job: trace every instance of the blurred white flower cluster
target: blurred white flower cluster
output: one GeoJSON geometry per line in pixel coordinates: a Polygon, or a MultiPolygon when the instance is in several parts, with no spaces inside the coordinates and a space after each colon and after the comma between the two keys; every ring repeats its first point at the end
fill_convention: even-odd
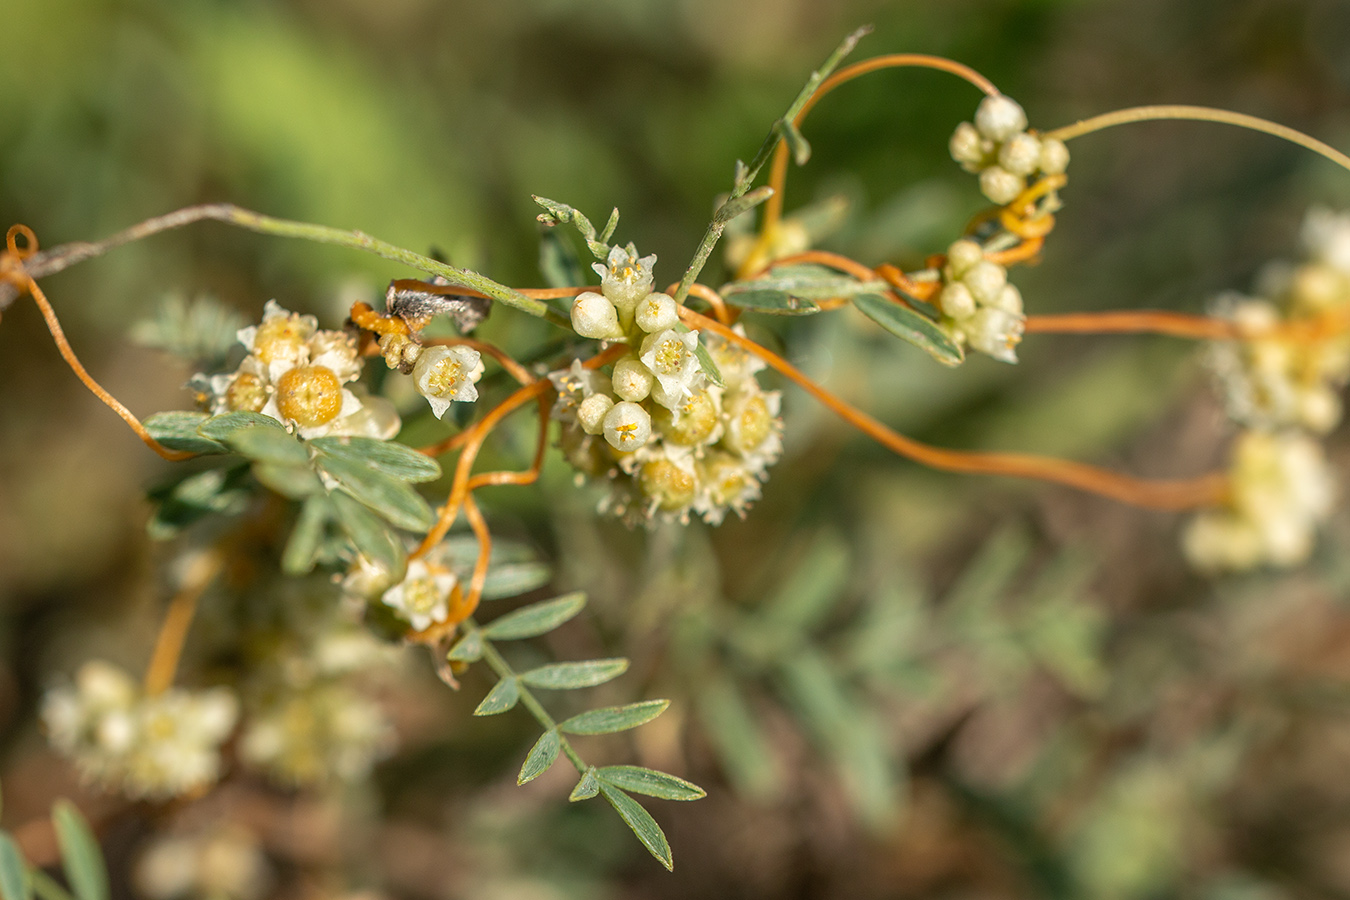
{"type": "Polygon", "coordinates": [[[212,900],[260,900],[274,884],[274,875],[257,834],[238,824],[226,824],[189,834],[175,834],[155,839],[140,856],[133,870],[133,883],[139,895],[150,900],[177,900],[181,898],[202,898],[212,900]]]}
{"type": "Polygon", "coordinates": [[[1017,288],[1008,282],[1006,268],[986,258],[980,244],[970,239],[961,239],[950,245],[942,272],[943,287],[935,302],[942,314],[939,325],[959,346],[967,346],[1006,363],[1017,363],[1016,346],[1021,340],[1025,325],[1022,297],[1017,288]]]}
{"type": "Polygon", "coordinates": [[[1009,97],[1000,94],[986,97],[977,108],[973,123],[961,122],[948,142],[951,155],[967,172],[978,173],[981,191],[992,202],[999,205],[1009,204],[1039,177],[1064,174],[1069,161],[1069,153],[1065,143],[1057,139],[1040,137],[1026,131],[1028,121],[1022,107],[1009,97]]]}
{"type": "Polygon", "coordinates": [[[1223,297],[1217,311],[1237,322],[1244,339],[1213,345],[1208,359],[1219,383],[1230,417],[1246,429],[1237,439],[1230,471],[1231,489],[1226,508],[1200,514],[1188,527],[1182,541],[1188,557],[1197,568],[1209,571],[1250,569],[1263,564],[1290,566],[1306,561],[1313,549],[1317,525],[1330,515],[1336,483],[1317,437],[1331,431],[1342,420],[1341,390],[1350,378],[1350,234],[1350,215],[1314,208],[1305,219],[1302,236],[1307,259],[1299,265],[1273,264],[1260,274],[1261,297],[1223,297]]]}
{"type": "Polygon", "coordinates": [[[103,661],[89,661],[78,670],[73,686],[58,687],[45,694],[40,715],[55,749],[72,760],[83,778],[132,797],[162,800],[192,792],[215,782],[221,771],[220,746],[233,730],[238,716],[238,701],[225,687],[196,692],[175,688],[147,697],[138,682],[123,670],[103,661]]]}
{"type": "Polygon", "coordinates": [[[761,390],[755,375],[764,366],[758,359],[715,337],[707,337],[705,348],[722,374],[722,387],[712,383],[699,360],[700,333],[681,330],[676,304],[669,295],[652,291],[654,256],[639,258],[634,246],[612,248],[606,265],[594,266],[602,278],[601,291],[581,293],[572,304],[572,322],[579,335],[629,344],[630,352],[613,364],[610,372],[588,370],[577,360],[569,368],[548,374],[558,394],[552,414],[561,424],[560,445],[581,479],[606,480],[612,488],[600,507],[632,524],[650,523],[659,518],[687,522],[693,513],[716,525],[730,509],[740,515],[760,494],[760,483],[781,452],[780,395],[761,390]]]}

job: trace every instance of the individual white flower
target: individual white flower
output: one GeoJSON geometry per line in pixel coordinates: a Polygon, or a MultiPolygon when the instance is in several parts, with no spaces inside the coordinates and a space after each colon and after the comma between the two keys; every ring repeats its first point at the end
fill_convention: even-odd
{"type": "Polygon", "coordinates": [[[306,439],[336,434],[336,422],[356,414],[361,408],[361,402],[351,390],[347,389],[334,371],[324,366],[312,365],[299,365],[286,370],[275,383],[274,392],[260,413],[273,417],[306,439]]]}
{"type": "Polygon", "coordinates": [[[1350,213],[1334,211],[1326,208],[1316,207],[1308,211],[1303,224],[1301,235],[1305,249],[1311,258],[1325,263],[1343,272],[1350,273],[1350,213]]]}
{"type": "Polygon", "coordinates": [[[720,445],[743,459],[750,468],[757,473],[763,472],[778,459],[782,450],[782,421],[779,415],[781,407],[781,393],[777,391],[764,392],[755,382],[749,382],[737,392],[726,397],[723,403],[726,421],[725,432],[720,445]]]}
{"type": "Polygon", "coordinates": [[[603,432],[608,445],[621,452],[630,452],[635,451],[646,445],[651,436],[652,426],[650,414],[639,404],[627,401],[614,404],[603,420],[603,432]]]}
{"type": "Polygon", "coordinates": [[[697,463],[698,493],[693,504],[694,510],[700,514],[705,522],[714,525],[720,524],[729,510],[744,518],[747,507],[760,498],[761,492],[761,473],[757,473],[741,458],[725,452],[715,452],[705,457],[697,463]]]}
{"type": "Polygon", "coordinates": [[[635,322],[646,333],[653,333],[672,328],[678,323],[678,308],[673,298],[664,293],[650,293],[638,302],[635,311],[635,322]]]}
{"type": "Polygon", "coordinates": [[[722,400],[723,390],[710,384],[687,398],[676,410],[657,409],[654,421],[664,441],[679,447],[693,448],[697,454],[701,454],[701,449],[716,442],[722,437],[724,430],[722,400]]]}
{"type": "Polygon", "coordinates": [[[1067,169],[1070,159],[1069,151],[1066,144],[1061,140],[1054,138],[1041,138],[1040,172],[1049,175],[1063,174],[1067,169]]]}
{"type": "Polygon", "coordinates": [[[572,304],[570,314],[573,330],[582,337],[604,340],[622,337],[624,333],[620,325],[617,311],[614,303],[602,294],[588,291],[577,295],[572,304]]]}
{"type": "Polygon", "coordinates": [[[650,394],[653,386],[654,378],[652,371],[641,361],[632,357],[626,357],[615,364],[611,378],[613,391],[622,400],[640,402],[650,394]]]}
{"type": "MultiPolygon", "coordinates": [[[[709,353],[720,373],[724,384],[728,389],[735,388],[747,380],[753,380],[758,372],[766,368],[764,361],[749,351],[714,334],[706,334],[701,337],[709,353]]],[[[737,324],[731,330],[741,337],[745,337],[744,326],[737,324]]]]}
{"type": "Polygon", "coordinates": [[[983,307],[963,323],[963,332],[970,346],[1000,361],[1012,364],[1017,362],[1016,347],[1021,340],[1025,326],[1024,318],[993,307],[983,307]]]}
{"type": "Polygon", "coordinates": [[[597,394],[609,394],[612,389],[611,379],[602,372],[584,368],[580,360],[574,360],[569,368],[550,372],[547,376],[558,394],[551,411],[551,417],[565,423],[575,422],[580,404],[590,397],[597,394]]]}
{"type": "Polygon", "coordinates": [[[985,168],[980,174],[979,181],[981,192],[992,202],[999,205],[1006,205],[1016,199],[1026,187],[1026,180],[996,165],[985,168]]]}
{"type": "Polygon", "coordinates": [[[697,481],[692,458],[682,453],[674,453],[667,451],[650,455],[636,467],[635,476],[647,503],[649,516],[657,512],[672,514],[681,521],[687,521],[689,512],[697,494],[697,481]]]}
{"type": "Polygon", "coordinates": [[[653,267],[656,260],[656,255],[639,258],[635,246],[631,243],[625,248],[615,246],[610,249],[606,265],[595,263],[592,268],[602,277],[601,291],[620,313],[631,315],[639,300],[651,293],[653,284],[653,267]]]}
{"type": "Polygon", "coordinates": [[[409,622],[414,630],[423,631],[435,623],[444,622],[448,617],[452,593],[458,590],[457,578],[452,572],[441,566],[432,567],[421,558],[408,562],[406,573],[402,581],[385,591],[381,597],[381,602],[392,608],[399,617],[409,622]]]}
{"type": "Polygon", "coordinates": [[[975,127],[982,136],[997,142],[1003,142],[1026,129],[1028,120],[1020,104],[1005,95],[998,94],[985,97],[978,106],[975,116],[975,127]]]}
{"type": "Polygon", "coordinates": [[[1024,178],[1036,172],[1040,165],[1042,153],[1041,143],[1037,138],[1024,132],[1020,132],[1013,135],[1003,142],[999,150],[998,161],[1000,167],[1015,176],[1024,178]]]}
{"type": "Polygon", "coordinates": [[[673,409],[691,395],[702,376],[696,353],[699,338],[697,332],[690,331],[682,334],[671,328],[648,336],[641,345],[640,359],[654,375],[659,385],[659,390],[653,388],[653,398],[662,405],[673,409]]]}
{"type": "Polygon", "coordinates": [[[615,404],[615,399],[605,394],[594,394],[587,398],[577,407],[576,420],[584,432],[589,435],[598,435],[604,432],[604,419],[615,404]]]}
{"type": "Polygon", "coordinates": [[[437,346],[427,347],[418,358],[412,373],[417,390],[427,399],[436,417],[441,419],[453,401],[468,402],[476,401],[478,394],[476,383],[483,375],[484,365],[477,350],[463,345],[437,346]]]}
{"type": "Polygon", "coordinates": [[[311,315],[302,315],[285,310],[274,299],[265,303],[263,320],[260,325],[246,327],[237,333],[238,341],[244,345],[250,356],[257,357],[268,370],[270,378],[274,380],[286,371],[308,360],[309,354],[308,341],[317,331],[317,319],[311,315]]]}
{"type": "Polygon", "coordinates": [[[967,122],[963,122],[958,125],[949,142],[949,151],[954,160],[966,170],[972,172],[978,172],[988,164],[995,147],[995,143],[982,136],[973,124],[967,122]]]}

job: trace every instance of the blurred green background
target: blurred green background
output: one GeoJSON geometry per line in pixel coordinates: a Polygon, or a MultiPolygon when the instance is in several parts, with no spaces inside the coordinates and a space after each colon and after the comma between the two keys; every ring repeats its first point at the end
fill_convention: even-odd
{"type": "MultiPolygon", "coordinates": [[[[1338,514],[1306,569],[1208,582],[1187,572],[1175,543],[1182,517],[1129,509],[1059,488],[927,473],[876,448],[788,390],[784,457],[747,521],[633,534],[602,520],[555,460],[541,488],[484,494],[495,529],[535,544],[559,566],[558,586],[589,589],[595,614],[550,639],[555,655],[629,654],[635,670],[602,698],[674,697],[672,711],[608,756],[668,768],[708,787],[706,801],[652,805],[675,847],[676,874],[660,871],[607,811],[567,806],[564,780],[514,788],[514,774],[531,737],[525,721],[468,719],[486,681],[450,696],[423,671],[395,698],[407,748],[333,815],[348,854],[317,850],[294,836],[335,800],[260,792],[276,820],[266,844],[278,896],[522,897],[1192,897],[1207,900],[1350,897],[1350,517],[1338,514]]],[[[537,0],[491,4],[421,0],[0,0],[0,224],[28,223],[46,245],[98,237],[176,207],[213,200],[368,233],[520,286],[540,285],[532,192],[571,203],[597,219],[620,207],[618,239],[659,255],[657,281],[675,279],[698,243],[716,196],[840,37],[863,22],[876,26],[853,58],[906,50],[947,55],[982,70],[1045,130],[1111,108],[1163,101],[1221,106],[1275,119],[1350,148],[1350,5],[1336,0],[846,0],[537,0]]],[[[57,792],[90,799],[36,734],[35,701],[52,677],[94,654],[136,666],[146,655],[162,598],[158,570],[173,552],[144,538],[145,490],[168,471],[62,367],[31,303],[20,301],[0,319],[0,762],[7,827],[39,813],[57,792]]],[[[1117,129],[1075,141],[1065,209],[1040,265],[1014,274],[1032,312],[1150,306],[1200,312],[1216,292],[1248,289],[1263,261],[1295,255],[1298,222],[1309,204],[1350,205],[1350,175],[1293,147],[1222,126],[1168,123],[1117,129]]],[[[1222,462],[1227,427],[1192,347],[1164,339],[1030,337],[1015,369],[980,358],[953,372],[842,313],[760,326],[802,368],[900,430],[941,444],[1065,454],[1152,476],[1196,474],[1222,462]]],[[[187,407],[186,369],[125,337],[165,296],[211,294],[253,319],[270,297],[335,327],[354,298],[373,301],[399,269],[374,258],[204,224],[146,241],[47,280],[45,286],[86,366],[137,413],[187,407]]],[[[946,138],[979,100],[974,88],[938,72],[885,72],[837,90],[804,125],[816,156],[788,177],[787,208],[839,192],[854,203],[849,224],[825,245],[871,263],[912,264],[944,248],[981,204],[974,181],[947,158],[946,138]]],[[[119,887],[157,817],[146,814],[106,835],[119,887]]],[[[538,324],[498,311],[486,333],[522,353],[542,338],[538,324]]],[[[503,434],[499,461],[519,460],[532,432],[527,421],[503,434]]],[[[1343,429],[1328,444],[1338,470],[1350,459],[1343,429]]]]}

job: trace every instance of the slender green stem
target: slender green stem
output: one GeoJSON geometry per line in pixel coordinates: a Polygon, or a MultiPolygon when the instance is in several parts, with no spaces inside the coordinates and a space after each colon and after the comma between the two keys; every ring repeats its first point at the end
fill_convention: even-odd
{"type": "MultiPolygon", "coordinates": [[[[360,232],[282,219],[221,203],[189,207],[143,222],[100,242],[65,244],[37,254],[25,261],[25,269],[34,278],[44,277],[133,241],[203,220],[220,221],[260,233],[337,245],[369,252],[429,274],[442,276],[453,284],[472,289],[521,311],[570,329],[570,320],[542,301],[530,298],[481,274],[445,264],[360,232]]],[[[6,298],[0,295],[0,310],[6,305],[6,298]]]]}
{"type": "Polygon", "coordinates": [[[39,868],[30,866],[28,872],[30,883],[35,893],[43,900],[74,900],[71,894],[57,882],[39,868]]]}
{"type": "MultiPolygon", "coordinates": [[[[488,664],[501,680],[516,679],[521,703],[546,730],[557,728],[557,723],[527,687],[519,682],[518,675],[509,663],[482,633],[476,622],[471,618],[465,621],[466,631],[478,631],[483,649],[483,657],[488,664]]],[[[589,767],[570,743],[560,732],[559,736],[561,749],[579,773],[584,774],[589,767]]]]}
{"type": "MultiPolygon", "coordinates": [[[[776,122],[748,167],[738,161],[737,172],[732,191],[723,207],[736,201],[747,192],[760,171],[770,158],[783,134],[783,128],[792,128],[798,114],[821,84],[856,46],[859,40],[871,31],[871,26],[863,26],[847,36],[819,69],[815,71],[782,118],[776,122]]],[[[675,302],[681,305],[698,277],[725,229],[727,220],[715,214],[674,295],[675,302]]]]}

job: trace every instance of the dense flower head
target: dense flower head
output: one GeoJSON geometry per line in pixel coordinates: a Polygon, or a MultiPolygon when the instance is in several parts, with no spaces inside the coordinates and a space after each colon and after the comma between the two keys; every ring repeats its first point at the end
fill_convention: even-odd
{"type": "Polygon", "coordinates": [[[955,241],[948,249],[947,262],[942,272],[943,287],[937,298],[937,305],[942,315],[940,325],[954,341],[1007,363],[1016,363],[1016,346],[1020,342],[1025,326],[1022,298],[1017,288],[1008,282],[1006,269],[985,257],[982,247],[971,239],[955,241]]]}
{"type": "Polygon", "coordinates": [[[136,798],[161,799],[182,795],[210,784],[218,778],[221,764],[219,747],[234,729],[238,713],[237,698],[226,688],[195,692],[174,688],[148,696],[128,673],[108,663],[91,660],[77,671],[74,685],[50,690],[42,703],[42,719],[57,750],[72,759],[84,778],[136,798]]]}
{"type": "Polygon", "coordinates": [[[1318,524],[1330,514],[1335,495],[1335,481],[1319,443],[1298,432],[1247,431],[1242,434],[1234,448],[1229,501],[1224,508],[1200,513],[1190,523],[1183,538],[1183,549],[1193,565],[1205,571],[1244,570],[1263,565],[1290,566],[1304,562],[1312,552],[1318,524]]]}
{"type": "Polygon", "coordinates": [[[1027,117],[1021,106],[1004,94],[985,97],[977,109],[973,123],[962,121],[953,134],[948,146],[952,157],[967,171],[978,174],[982,193],[995,204],[1004,205],[1010,203],[1040,177],[1063,174],[1067,168],[1069,155],[1066,145],[1058,139],[1042,137],[1027,131],[1027,117]]]}
{"type": "Polygon", "coordinates": [[[361,374],[362,364],[352,334],[318,329],[315,317],[289,312],[274,301],[267,302],[261,324],[241,329],[236,337],[248,353],[234,371],[213,376],[197,375],[191,383],[213,416],[235,411],[248,411],[270,416],[306,439],[323,436],[363,436],[386,440],[392,438],[401,425],[392,405],[385,398],[374,397],[351,386],[361,374]]]}

